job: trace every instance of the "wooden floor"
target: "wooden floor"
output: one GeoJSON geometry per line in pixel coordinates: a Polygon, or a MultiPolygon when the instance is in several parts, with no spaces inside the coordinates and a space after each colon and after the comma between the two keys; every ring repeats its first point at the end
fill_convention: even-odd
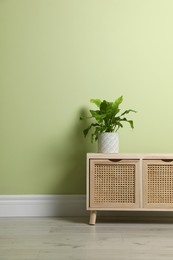
{"type": "Polygon", "coordinates": [[[74,260],[139,260],[146,259],[148,260],[173,259],[173,220],[165,223],[139,223],[123,221],[125,223],[121,223],[118,221],[109,221],[106,219],[100,221],[94,226],[88,226],[88,218],[54,218],[51,217],[47,218],[0,218],[0,260],[74,260]]]}

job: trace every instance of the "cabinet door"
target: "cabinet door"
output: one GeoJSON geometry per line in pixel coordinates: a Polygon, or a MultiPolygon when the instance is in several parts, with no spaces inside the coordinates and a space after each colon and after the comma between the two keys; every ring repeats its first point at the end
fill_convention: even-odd
{"type": "Polygon", "coordinates": [[[116,159],[110,160],[100,160],[90,159],[89,180],[89,207],[92,208],[104,209],[125,208],[139,208],[139,160],[114,160],[116,159]]]}
{"type": "Polygon", "coordinates": [[[173,160],[143,160],[143,206],[146,208],[173,208],[173,160]]]}

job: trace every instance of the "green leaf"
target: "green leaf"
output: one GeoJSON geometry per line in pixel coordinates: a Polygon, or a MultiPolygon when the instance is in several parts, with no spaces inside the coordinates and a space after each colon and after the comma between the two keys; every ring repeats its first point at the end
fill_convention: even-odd
{"type": "Polygon", "coordinates": [[[96,110],[90,110],[90,112],[92,116],[92,117],[96,119],[96,121],[101,122],[103,121],[104,115],[100,115],[100,111],[98,110],[94,111],[96,110]]]}
{"type": "Polygon", "coordinates": [[[92,117],[93,116],[86,117],[88,116],[80,116],[80,120],[91,119],[92,117]]]}
{"type": "Polygon", "coordinates": [[[137,113],[137,111],[130,109],[125,111],[120,115],[122,116],[131,112],[137,113]]]}
{"type": "Polygon", "coordinates": [[[113,102],[113,106],[114,108],[118,108],[120,104],[121,104],[123,100],[123,96],[121,96],[113,102]]]}
{"type": "Polygon", "coordinates": [[[83,133],[85,137],[86,137],[89,131],[92,127],[99,126],[99,124],[97,123],[92,123],[89,127],[83,130],[83,133]]]}
{"type": "Polygon", "coordinates": [[[134,128],[134,125],[132,120],[128,120],[129,123],[132,129],[134,128]]]}
{"type": "Polygon", "coordinates": [[[129,123],[132,129],[134,128],[133,121],[131,120],[127,120],[126,118],[122,118],[121,120],[120,118],[120,121],[124,121],[129,123]]]}
{"type": "Polygon", "coordinates": [[[100,105],[100,113],[103,114],[104,113],[105,114],[107,112],[108,102],[104,100],[103,100],[100,105]]]}
{"type": "Polygon", "coordinates": [[[95,104],[96,106],[100,108],[101,100],[99,99],[91,99],[90,102],[95,104]]]}
{"type": "Polygon", "coordinates": [[[119,122],[117,122],[118,129],[121,128],[123,128],[123,125],[119,122]]]}

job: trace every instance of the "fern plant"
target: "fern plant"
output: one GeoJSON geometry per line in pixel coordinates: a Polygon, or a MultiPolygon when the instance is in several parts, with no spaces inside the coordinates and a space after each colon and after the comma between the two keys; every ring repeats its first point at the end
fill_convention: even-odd
{"type": "Polygon", "coordinates": [[[92,122],[87,128],[83,130],[83,133],[85,137],[87,136],[91,129],[95,129],[94,130],[91,134],[91,142],[96,141],[97,141],[98,137],[101,133],[110,132],[114,132],[118,131],[119,128],[123,128],[123,123],[125,122],[129,123],[131,128],[133,129],[134,127],[133,121],[126,118],[125,115],[130,113],[131,112],[137,113],[136,112],[136,111],[131,109],[127,110],[126,110],[122,113],[120,113],[120,109],[119,106],[122,102],[123,100],[123,96],[121,96],[113,102],[109,102],[105,100],[95,99],[91,99],[90,102],[95,104],[96,105],[98,109],[96,110],[89,110],[91,116],[81,116],[80,118],[81,120],[88,119],[94,119],[95,122],[92,122]]]}

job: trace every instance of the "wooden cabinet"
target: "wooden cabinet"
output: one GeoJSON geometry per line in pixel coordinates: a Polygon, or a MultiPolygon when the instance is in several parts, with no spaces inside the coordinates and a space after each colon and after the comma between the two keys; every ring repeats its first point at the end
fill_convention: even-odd
{"type": "Polygon", "coordinates": [[[113,154],[91,153],[87,155],[87,208],[90,212],[90,224],[95,224],[97,211],[110,210],[110,211],[119,210],[137,211],[144,210],[173,210],[173,154],[113,154]]]}

